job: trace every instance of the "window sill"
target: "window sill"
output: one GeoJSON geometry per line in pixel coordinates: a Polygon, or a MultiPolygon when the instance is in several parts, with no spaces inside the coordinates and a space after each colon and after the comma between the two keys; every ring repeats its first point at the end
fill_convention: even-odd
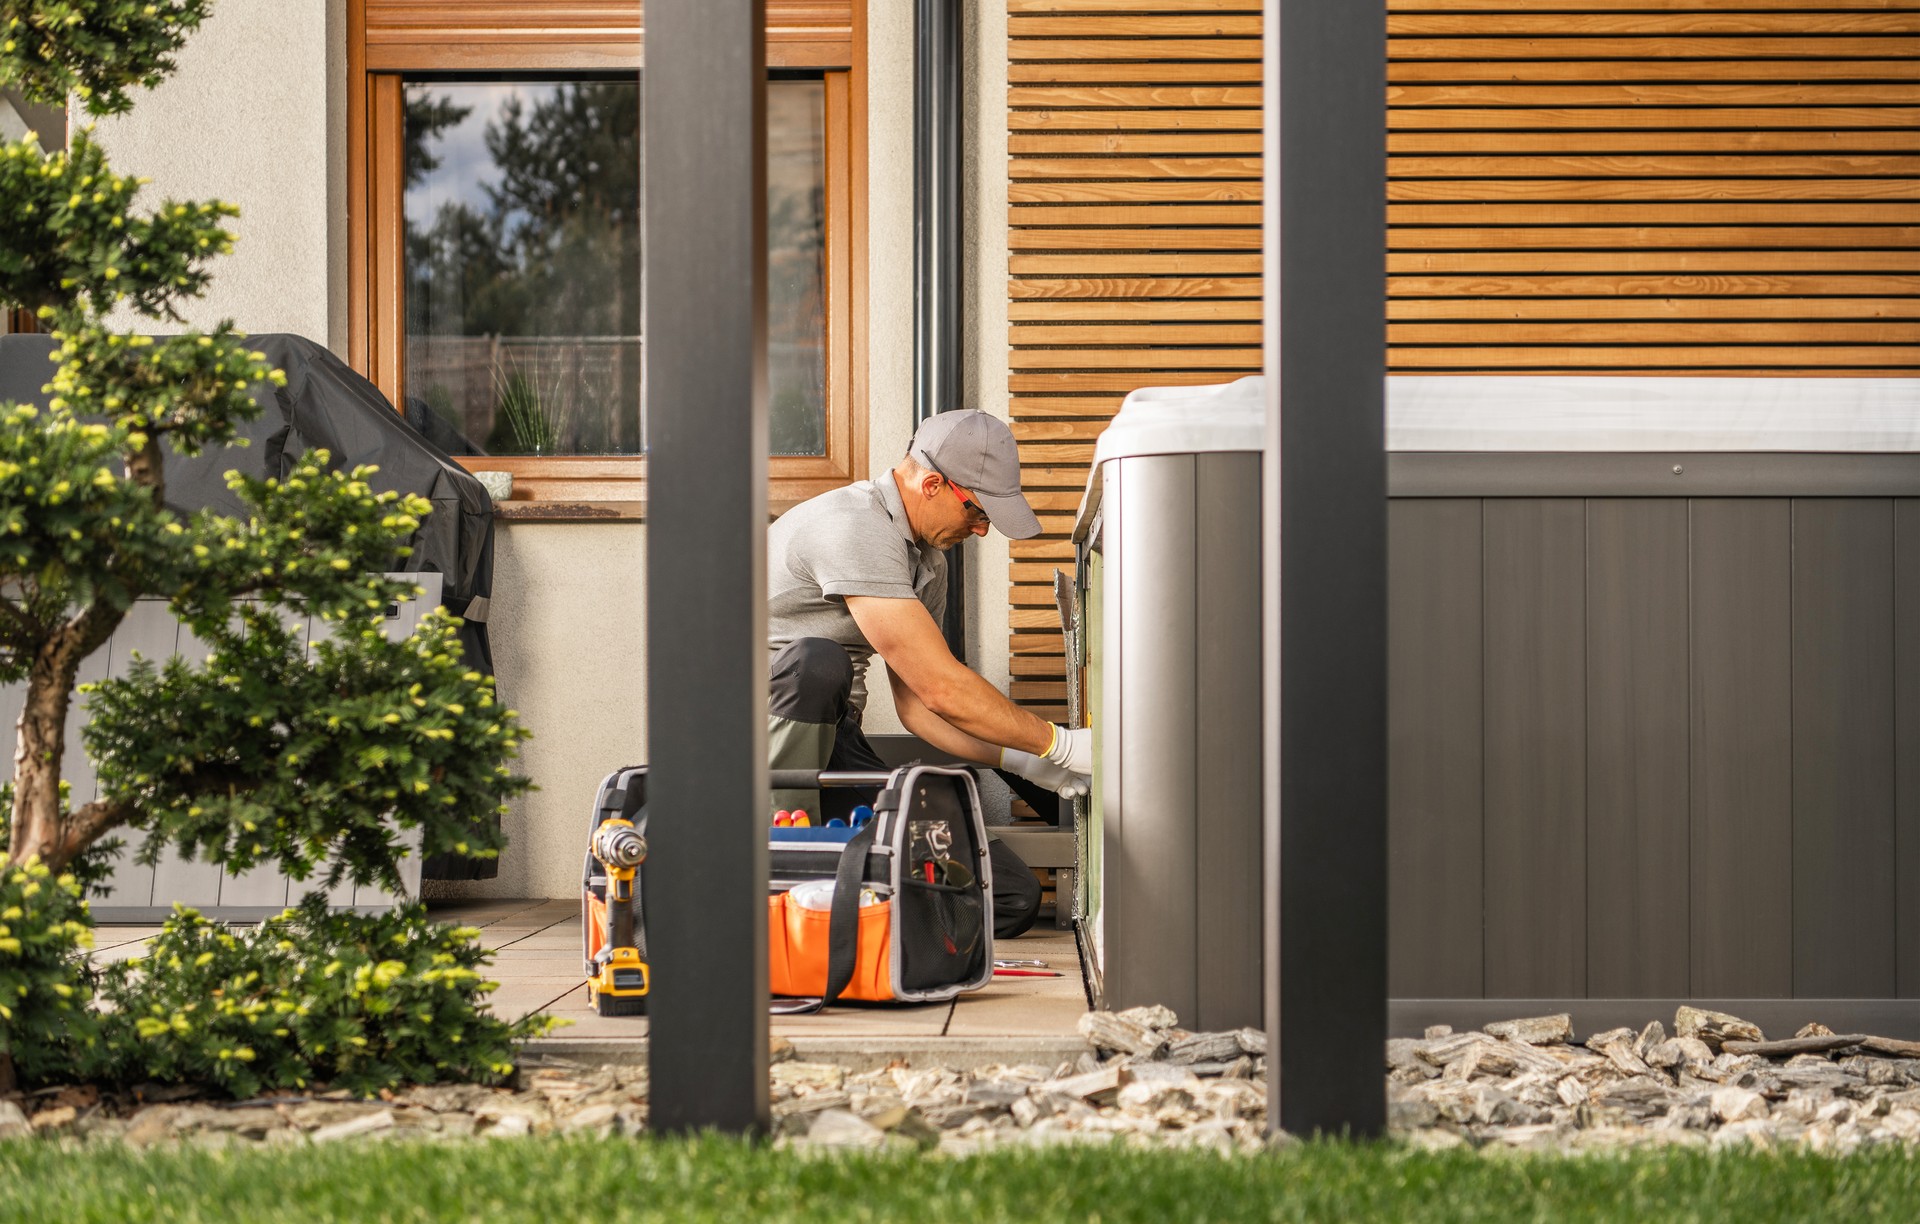
{"type": "MultiPolygon", "coordinates": [[[[564,523],[579,522],[646,521],[646,502],[642,500],[608,500],[576,501],[513,499],[503,503],[495,502],[494,512],[496,521],[504,523],[564,523]]],[[[769,501],[769,521],[778,517],[806,498],[776,495],[769,501]]]]}

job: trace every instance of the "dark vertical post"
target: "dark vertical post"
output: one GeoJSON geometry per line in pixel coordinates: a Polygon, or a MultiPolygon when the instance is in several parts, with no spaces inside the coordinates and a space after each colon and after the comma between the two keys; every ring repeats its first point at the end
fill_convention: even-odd
{"type": "Polygon", "coordinates": [[[1386,1031],[1385,650],[1386,510],[1384,436],[1384,10],[1379,0],[1267,0],[1265,92],[1265,363],[1270,406],[1264,489],[1267,701],[1267,811],[1269,1119],[1289,1132],[1379,1134],[1384,1128],[1383,1043],[1386,1031]]]}
{"type": "MultiPolygon", "coordinates": [[[[935,413],[965,407],[962,372],[964,299],[963,222],[963,14],[960,0],[915,0],[914,223],[915,382],[914,415],[916,425],[935,413]]],[[[965,543],[948,551],[948,586],[944,633],[955,658],[966,659],[965,543]]]]}
{"type": "Polygon", "coordinates": [[[651,1120],[658,1130],[764,1131],[769,1123],[766,923],[767,837],[765,529],[767,524],[767,450],[764,0],[647,0],[643,102],[645,357],[648,459],[647,626],[650,853],[663,868],[649,872],[651,1120]]]}

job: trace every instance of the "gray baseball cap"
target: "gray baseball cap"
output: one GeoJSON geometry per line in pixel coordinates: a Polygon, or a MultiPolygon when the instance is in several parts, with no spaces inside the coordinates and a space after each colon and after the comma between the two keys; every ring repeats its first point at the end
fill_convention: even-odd
{"type": "Polygon", "coordinates": [[[1041,526],[1020,490],[1020,464],[1017,446],[1009,427],[999,419],[978,409],[936,413],[919,426],[908,452],[918,462],[975,495],[995,529],[1011,539],[1025,539],[1040,534],[1041,526]]]}

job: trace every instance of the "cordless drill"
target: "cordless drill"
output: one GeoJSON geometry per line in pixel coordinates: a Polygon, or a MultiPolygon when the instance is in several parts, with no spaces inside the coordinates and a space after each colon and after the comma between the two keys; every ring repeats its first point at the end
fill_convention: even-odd
{"type": "Polygon", "coordinates": [[[647,842],[630,820],[616,816],[598,824],[590,841],[590,853],[606,869],[606,939],[593,959],[593,971],[588,980],[589,1000],[601,1016],[645,1015],[650,976],[638,942],[635,910],[635,879],[647,853],[647,842]]]}

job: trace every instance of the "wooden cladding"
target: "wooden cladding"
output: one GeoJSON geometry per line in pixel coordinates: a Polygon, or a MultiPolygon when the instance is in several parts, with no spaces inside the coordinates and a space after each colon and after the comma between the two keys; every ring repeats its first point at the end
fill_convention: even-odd
{"type": "Polygon", "coordinates": [[[1068,534],[1087,479],[1094,441],[1127,392],[1139,386],[1222,383],[1260,369],[1261,53],[1259,0],[1009,0],[1010,410],[1022,453],[1024,486],[1043,526],[1042,536],[1012,543],[1012,695],[1045,718],[1066,718],[1064,661],[1051,581],[1053,568],[1072,565],[1068,534]]]}
{"type": "Polygon", "coordinates": [[[1588,3],[1388,0],[1389,360],[1393,372],[1887,376],[1909,373],[1920,356],[1920,91],[1920,3],[1597,0],[1588,3]]]}
{"type": "MultiPolygon", "coordinates": [[[[369,71],[419,71],[428,62],[465,71],[578,71],[632,69],[640,65],[643,37],[643,6],[636,0],[364,0],[366,66],[369,71]]],[[[851,66],[852,0],[767,0],[767,60],[775,67],[846,67],[851,66]]]]}

